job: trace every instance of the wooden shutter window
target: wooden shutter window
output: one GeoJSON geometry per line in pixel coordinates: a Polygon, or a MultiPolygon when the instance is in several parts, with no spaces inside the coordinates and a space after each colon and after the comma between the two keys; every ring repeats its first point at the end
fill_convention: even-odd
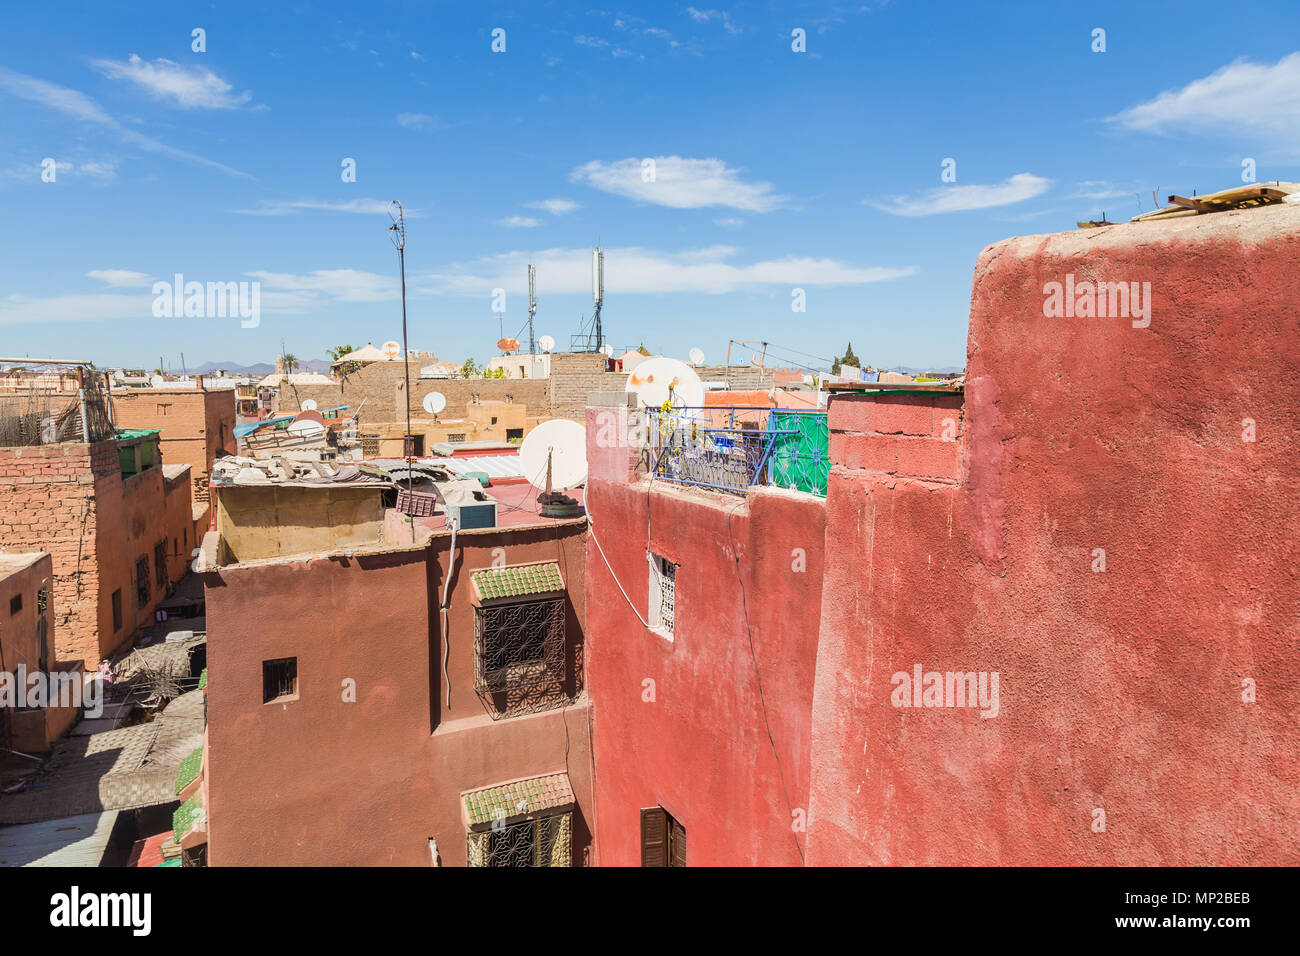
{"type": "Polygon", "coordinates": [[[669,836],[668,815],[662,807],[641,809],[641,867],[667,867],[669,863],[668,844],[669,836]]]}
{"type": "Polygon", "coordinates": [[[677,820],[672,820],[670,830],[670,861],[669,866],[676,867],[686,867],[686,835],[684,827],[677,820]]]}

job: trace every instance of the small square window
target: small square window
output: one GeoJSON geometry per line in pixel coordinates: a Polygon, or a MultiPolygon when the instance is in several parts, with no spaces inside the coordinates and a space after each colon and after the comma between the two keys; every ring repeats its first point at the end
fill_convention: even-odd
{"type": "Polygon", "coordinates": [[[284,699],[295,699],[298,693],[297,674],[297,662],[296,657],[263,661],[263,702],[268,703],[284,699]]]}
{"type": "Polygon", "coordinates": [[[9,611],[11,615],[19,614],[23,607],[22,594],[15,594],[10,601],[9,611]]]}

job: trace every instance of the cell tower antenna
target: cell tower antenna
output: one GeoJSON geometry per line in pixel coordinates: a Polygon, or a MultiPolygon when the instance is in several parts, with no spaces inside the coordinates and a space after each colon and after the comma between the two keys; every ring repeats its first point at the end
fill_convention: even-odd
{"type": "Polygon", "coordinates": [[[601,310],[603,302],[603,250],[598,246],[593,249],[593,288],[594,310],[594,326],[596,341],[596,349],[598,353],[604,344],[601,320],[601,310]]]}
{"type": "Polygon", "coordinates": [[[534,318],[536,310],[536,296],[535,269],[533,265],[529,263],[528,270],[529,304],[528,313],[529,347],[530,357],[536,354],[536,343],[534,333],[534,318]]]}

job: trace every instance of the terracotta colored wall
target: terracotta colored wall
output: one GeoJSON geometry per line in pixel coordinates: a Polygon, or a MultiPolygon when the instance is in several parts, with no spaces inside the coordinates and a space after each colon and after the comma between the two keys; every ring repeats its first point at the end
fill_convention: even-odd
{"type": "Polygon", "coordinates": [[[192,495],[196,518],[201,521],[207,510],[207,484],[213,462],[220,451],[235,452],[234,428],[236,423],[235,391],[231,389],[211,390],[189,389],[119,389],[112,392],[115,422],[119,427],[133,429],[162,429],[160,438],[163,463],[169,464],[187,464],[191,466],[192,495]]]}
{"type": "Polygon", "coordinates": [[[55,653],[57,660],[82,661],[90,668],[121,645],[137,625],[150,621],[157,602],[157,588],[151,584],[151,602],[144,608],[136,609],[133,583],[136,558],[147,554],[152,574],[154,544],[165,537],[162,471],[157,467],[122,481],[115,440],[89,445],[74,443],[0,449],[0,546],[50,551],[53,559],[58,631],[55,653]],[[123,591],[123,627],[114,630],[110,595],[117,587],[123,591]]]}
{"type": "MultiPolygon", "coordinates": [[[[27,676],[42,670],[38,638],[38,590],[48,589],[50,603],[46,612],[51,670],[61,671],[66,668],[56,666],[56,609],[53,603],[53,565],[50,554],[16,556],[16,563],[25,562],[30,556],[37,559],[23,567],[9,571],[10,563],[0,560],[0,670],[17,676],[19,665],[24,666],[27,676]],[[11,614],[11,599],[21,596],[21,609],[11,614]]],[[[79,707],[55,707],[28,710],[6,709],[0,716],[0,724],[6,724],[10,735],[5,745],[25,753],[45,752],[79,716],[79,707]]],[[[81,670],[74,665],[69,667],[73,681],[81,682],[81,670]]]]}
{"type": "Polygon", "coordinates": [[[797,865],[804,832],[795,832],[791,809],[807,810],[812,690],[822,588],[823,503],[817,498],[783,491],[754,492],[747,499],[718,493],[686,491],[665,482],[626,484],[626,458],[596,445],[598,430],[589,417],[588,437],[594,473],[587,486],[587,499],[601,547],[640,615],[646,617],[649,589],[646,547],[677,564],[674,640],[647,630],[624,600],[594,544],[587,546],[587,571],[591,586],[588,615],[590,685],[596,724],[598,858],[601,865],[640,865],[639,809],[662,804],[687,830],[687,865],[797,865]],[[774,755],[763,716],[764,698],[779,761],[774,755]],[[654,702],[647,701],[648,681],[653,681],[654,702]]]}
{"type": "Polygon", "coordinates": [[[166,537],[168,556],[168,574],[171,582],[177,583],[188,570],[192,551],[197,545],[196,531],[192,513],[192,488],[191,477],[192,469],[187,469],[170,482],[164,478],[165,512],[164,533],[166,537]]]}
{"type": "Polygon", "coordinates": [[[430,865],[428,838],[436,838],[444,865],[464,866],[466,832],[460,815],[462,791],[567,769],[581,808],[575,816],[574,862],[581,861],[593,818],[587,705],[584,698],[563,709],[492,721],[473,689],[473,620],[469,571],[490,566],[499,547],[508,565],[558,559],[570,593],[566,630],[575,643],[582,633],[584,582],[582,527],[569,525],[507,532],[476,532],[457,535],[460,557],[453,579],[449,628],[451,706],[445,705],[437,609],[448,552],[448,535],[436,537],[429,548],[224,569],[206,574],[209,686],[208,763],[210,862],[214,865],[430,865]],[[262,704],[262,660],[297,656],[300,699],[286,703],[262,704]],[[355,679],[357,702],[342,701],[342,680],[355,679]]]}
{"type": "Polygon", "coordinates": [[[913,402],[836,398],[831,405],[833,467],[827,501],[826,571],[813,714],[809,864],[1295,864],[1300,861],[1300,730],[1295,717],[1300,665],[1294,652],[1300,596],[1294,565],[1300,477],[1294,446],[1300,415],[1294,392],[1300,358],[1300,207],[1283,207],[1004,241],[983,251],[975,270],[964,416],[958,441],[945,444],[933,425],[954,410],[913,402]],[[927,671],[999,671],[1000,714],[985,720],[973,709],[894,707],[891,676],[917,664],[927,671]],[[1153,306],[1149,328],[1135,328],[1129,318],[1045,318],[1044,287],[1073,273],[1077,280],[1151,282],[1153,306]],[[1257,441],[1243,442],[1243,419],[1256,422],[1257,441]],[[1246,678],[1258,687],[1255,702],[1242,700],[1246,678]]]}

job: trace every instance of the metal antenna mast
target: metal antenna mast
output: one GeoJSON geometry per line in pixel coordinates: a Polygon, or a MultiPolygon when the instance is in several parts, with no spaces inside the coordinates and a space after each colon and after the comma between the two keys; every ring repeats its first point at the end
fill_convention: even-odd
{"type": "MultiPolygon", "coordinates": [[[[534,318],[536,310],[536,298],[535,269],[533,265],[529,263],[528,270],[529,302],[528,316],[529,342],[529,350],[530,356],[534,356],[536,351],[536,345],[534,331],[534,318]]],[[[530,369],[530,375],[534,373],[530,369]]]]}
{"type": "Polygon", "coordinates": [[[596,339],[596,352],[600,351],[604,344],[601,320],[601,309],[603,301],[603,250],[596,246],[593,250],[593,288],[594,310],[594,327],[596,339]]]}
{"type": "Polygon", "coordinates": [[[406,432],[404,439],[404,456],[406,460],[408,480],[408,495],[412,490],[413,481],[411,464],[413,447],[411,427],[409,368],[409,354],[407,334],[407,318],[405,288],[404,253],[405,239],[404,214],[400,201],[393,200],[391,205],[396,207],[396,216],[390,208],[389,214],[393,221],[389,229],[393,243],[399,254],[399,265],[401,277],[402,317],[402,343],[404,371],[406,416],[405,414],[406,432]]]}

